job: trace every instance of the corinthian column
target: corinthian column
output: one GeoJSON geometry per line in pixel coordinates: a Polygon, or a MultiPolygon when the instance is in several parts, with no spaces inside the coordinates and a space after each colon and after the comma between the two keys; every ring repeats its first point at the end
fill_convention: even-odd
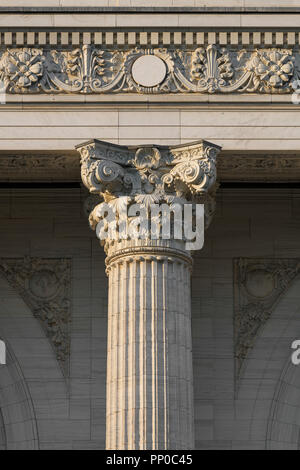
{"type": "Polygon", "coordinates": [[[102,197],[103,202],[95,207],[90,214],[90,224],[96,231],[107,254],[106,263],[109,281],[107,368],[106,441],[106,449],[192,449],[194,445],[193,382],[192,361],[190,272],[192,267],[191,253],[187,250],[186,240],[174,235],[174,222],[171,226],[171,237],[165,240],[161,228],[162,219],[156,215],[156,235],[140,224],[138,232],[130,232],[129,225],[138,219],[130,211],[137,203],[144,209],[147,216],[154,204],[166,204],[172,208],[194,203],[203,203],[205,210],[206,226],[211,219],[214,209],[214,198],[216,187],[216,158],[219,147],[204,141],[182,146],[170,147],[155,146],[125,147],[94,140],[78,146],[81,156],[83,182],[91,192],[102,197]]]}

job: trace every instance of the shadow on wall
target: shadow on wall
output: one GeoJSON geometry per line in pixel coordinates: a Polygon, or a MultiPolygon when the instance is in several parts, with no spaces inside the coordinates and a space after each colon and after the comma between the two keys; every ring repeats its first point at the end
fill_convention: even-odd
{"type": "Polygon", "coordinates": [[[267,448],[272,450],[281,449],[286,449],[299,450],[300,446],[300,366],[295,366],[289,359],[283,371],[281,376],[273,398],[268,426],[267,437],[267,448]]]}
{"type": "Polygon", "coordinates": [[[236,426],[235,433],[241,437],[243,433],[247,448],[255,448],[279,450],[299,450],[300,423],[300,365],[293,365],[291,359],[292,352],[291,345],[295,339],[300,339],[300,276],[297,276],[288,290],[278,303],[267,322],[259,331],[252,349],[245,361],[245,366],[241,377],[236,404],[236,426]]]}
{"type": "Polygon", "coordinates": [[[7,446],[6,441],[6,436],[5,431],[4,422],[1,410],[1,407],[0,410],[0,451],[2,450],[6,450],[7,446]]]}
{"type": "Polygon", "coordinates": [[[0,365],[5,365],[6,363],[6,347],[5,342],[0,339],[0,365]]]}
{"type": "Polygon", "coordinates": [[[36,421],[33,407],[28,389],[20,368],[16,359],[7,342],[5,340],[6,348],[6,365],[0,365],[0,450],[8,449],[9,450],[25,450],[38,449],[38,437],[36,421]]]}

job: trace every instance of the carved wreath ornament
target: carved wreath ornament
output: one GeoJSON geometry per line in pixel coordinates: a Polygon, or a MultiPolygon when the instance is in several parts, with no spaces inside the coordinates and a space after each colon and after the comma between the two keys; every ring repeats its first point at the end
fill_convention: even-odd
{"type": "Polygon", "coordinates": [[[85,45],[76,49],[68,50],[61,49],[51,50],[40,48],[17,48],[7,49],[0,53],[0,79],[4,85],[5,91],[9,93],[120,93],[230,93],[234,92],[287,93],[293,92],[293,82],[300,78],[299,54],[287,49],[232,50],[214,45],[188,50],[177,49],[173,47],[152,49],[151,48],[126,50],[110,49],[103,50],[91,45],[85,45]]]}

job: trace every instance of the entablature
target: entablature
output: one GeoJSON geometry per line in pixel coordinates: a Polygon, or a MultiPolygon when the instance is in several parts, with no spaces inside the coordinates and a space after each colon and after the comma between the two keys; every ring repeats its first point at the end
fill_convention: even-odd
{"type": "MultiPolygon", "coordinates": [[[[223,183],[298,183],[300,179],[300,153],[239,153],[221,152],[218,158],[217,165],[218,180],[223,183]]],[[[40,183],[43,182],[49,183],[53,182],[76,183],[80,181],[80,161],[77,151],[66,153],[51,152],[47,153],[4,153],[0,155],[0,184],[15,182],[23,183],[36,182],[40,183]]]]}

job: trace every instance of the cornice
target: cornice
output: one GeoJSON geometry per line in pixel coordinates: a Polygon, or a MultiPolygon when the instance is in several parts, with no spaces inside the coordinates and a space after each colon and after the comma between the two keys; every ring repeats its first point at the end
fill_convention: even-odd
{"type": "Polygon", "coordinates": [[[171,8],[188,9],[196,7],[200,9],[227,9],[234,8],[243,10],[246,9],[269,9],[282,7],[283,8],[288,8],[297,6],[297,0],[267,0],[267,6],[262,5],[261,0],[14,0],[13,7],[10,0],[1,0],[2,7],[10,7],[14,8],[20,7],[31,8],[39,7],[46,8],[81,8],[92,8],[107,7],[111,8],[122,7],[139,9],[147,7],[150,8],[171,8]]]}
{"type": "Polygon", "coordinates": [[[182,31],[196,30],[208,28],[215,30],[230,28],[241,31],[245,29],[264,30],[274,29],[279,31],[286,28],[295,29],[295,25],[299,25],[300,12],[295,11],[275,13],[268,12],[262,13],[249,12],[245,14],[239,13],[209,12],[187,13],[183,11],[153,12],[143,12],[138,10],[133,13],[112,11],[100,12],[69,12],[64,15],[61,11],[48,13],[37,11],[33,14],[22,12],[0,12],[0,27],[7,30],[25,28],[31,29],[36,28],[41,31],[45,28],[56,30],[69,28],[73,30],[87,28],[87,30],[95,29],[97,30],[110,28],[136,30],[147,28],[155,30],[160,27],[162,31],[172,28],[177,28],[182,31]]]}
{"type": "Polygon", "coordinates": [[[116,28],[112,25],[105,26],[100,28],[83,26],[77,28],[56,26],[36,27],[3,27],[0,22],[0,45],[2,49],[8,47],[47,47],[54,48],[75,47],[87,45],[104,46],[110,49],[133,47],[186,47],[190,49],[194,47],[213,45],[224,47],[243,47],[247,48],[266,47],[300,47],[300,29],[294,26],[278,28],[254,28],[248,27],[233,28],[229,26],[219,27],[170,27],[166,26],[148,27],[121,27],[116,28]]]}
{"type": "Polygon", "coordinates": [[[125,7],[104,7],[83,7],[0,7],[0,13],[10,13],[41,14],[41,13],[48,14],[61,14],[78,13],[82,14],[99,13],[132,13],[130,14],[143,13],[159,14],[161,13],[176,14],[180,13],[189,14],[201,13],[202,14],[254,14],[279,14],[300,13],[300,7],[285,6],[273,7],[225,7],[186,7],[182,6],[178,7],[174,6],[162,7],[146,7],[148,6],[132,7],[129,6],[125,7]]]}
{"type": "Polygon", "coordinates": [[[111,110],[112,105],[116,111],[121,110],[160,110],[197,111],[245,111],[245,106],[247,106],[247,112],[252,111],[266,112],[285,111],[297,111],[297,109],[291,101],[291,96],[288,94],[276,95],[258,94],[248,95],[244,94],[214,95],[205,94],[201,95],[193,94],[169,94],[167,101],[165,95],[131,95],[123,93],[114,95],[113,94],[103,95],[72,95],[72,100],[68,94],[49,95],[45,94],[35,95],[7,95],[6,104],[1,104],[1,112],[26,110],[27,111],[69,111],[76,112],[100,110],[111,110]]]}
{"type": "Polygon", "coordinates": [[[220,6],[210,6],[208,1],[204,2],[206,5],[193,6],[191,1],[189,4],[183,0],[181,6],[179,2],[173,6],[171,1],[167,1],[164,6],[151,5],[151,1],[149,0],[147,5],[138,6],[138,1],[134,5],[129,1],[122,1],[123,6],[117,6],[117,0],[113,3],[111,1],[109,6],[107,1],[99,6],[92,6],[87,4],[90,2],[82,2],[83,6],[62,6],[64,2],[60,2],[53,6],[29,6],[27,1],[26,5],[14,6],[0,6],[0,14],[3,13],[17,14],[21,13],[33,15],[40,14],[59,14],[63,15],[73,13],[83,14],[100,13],[115,13],[113,14],[124,13],[135,14],[139,13],[160,14],[162,13],[175,14],[181,13],[186,14],[241,14],[245,15],[250,14],[279,14],[300,13],[300,6],[295,6],[295,2],[279,1],[271,6],[262,6],[261,2],[257,2],[257,6],[245,5],[243,1],[239,6],[237,3],[220,1],[220,6]]]}

